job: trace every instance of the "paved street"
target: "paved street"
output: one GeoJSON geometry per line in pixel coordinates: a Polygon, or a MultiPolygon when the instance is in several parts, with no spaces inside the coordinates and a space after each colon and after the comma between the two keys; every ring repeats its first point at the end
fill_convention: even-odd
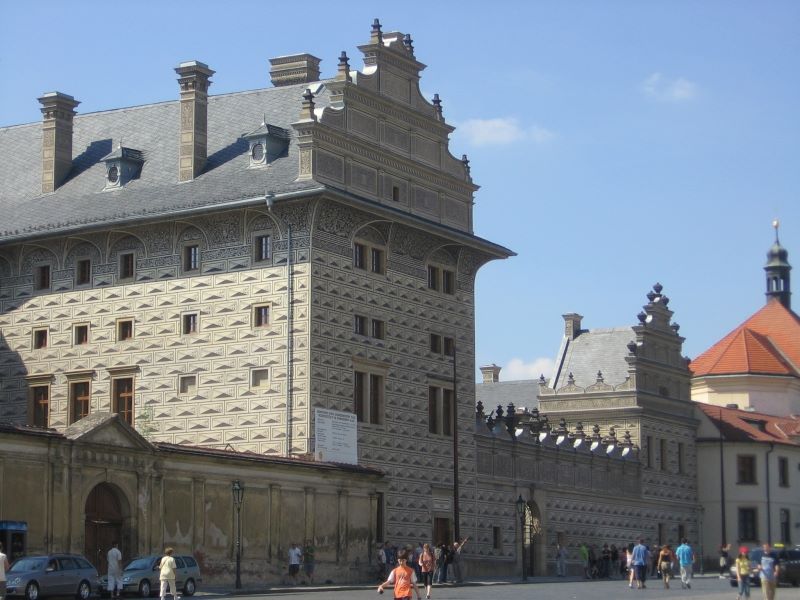
{"type": "MultiPolygon", "coordinates": [[[[694,579],[691,590],[682,590],[679,582],[666,591],[659,581],[651,581],[645,590],[629,589],[626,583],[620,580],[608,581],[554,581],[549,579],[543,582],[535,582],[524,584],[511,584],[499,582],[489,582],[456,587],[448,586],[433,588],[432,600],[572,600],[604,600],[701,598],[707,600],[734,600],[737,591],[727,582],[711,576],[694,579]]],[[[312,590],[301,586],[287,591],[275,590],[265,594],[257,593],[237,595],[237,599],[262,598],[296,600],[307,598],[346,600],[362,600],[373,599],[392,600],[390,589],[382,596],[377,596],[376,587],[352,589],[321,587],[312,590]]],[[[800,598],[797,588],[782,587],[777,591],[776,600],[796,600],[800,598]]],[[[762,600],[760,588],[754,588],[751,594],[752,600],[762,600]]]]}

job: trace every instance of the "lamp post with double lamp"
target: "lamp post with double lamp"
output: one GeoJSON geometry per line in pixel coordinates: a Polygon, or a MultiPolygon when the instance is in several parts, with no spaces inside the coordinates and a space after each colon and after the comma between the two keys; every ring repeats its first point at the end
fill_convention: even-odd
{"type": "Polygon", "coordinates": [[[522,580],[527,581],[527,574],[525,556],[525,524],[527,508],[527,504],[520,494],[516,502],[516,508],[520,521],[520,537],[521,547],[522,569],[522,580]]]}
{"type": "Polygon", "coordinates": [[[236,570],[235,589],[241,589],[241,528],[241,510],[243,502],[244,492],[244,485],[238,480],[234,480],[231,485],[234,506],[236,510],[237,536],[236,539],[236,570]]]}

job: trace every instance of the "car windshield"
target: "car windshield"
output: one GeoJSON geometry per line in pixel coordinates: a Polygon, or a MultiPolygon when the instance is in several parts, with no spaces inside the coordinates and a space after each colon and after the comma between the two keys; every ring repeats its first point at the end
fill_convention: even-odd
{"type": "Polygon", "coordinates": [[[22,558],[14,562],[8,573],[17,572],[38,571],[43,570],[47,559],[43,557],[33,557],[29,558],[22,558]]]}
{"type": "Polygon", "coordinates": [[[124,571],[147,570],[149,569],[152,562],[152,558],[145,557],[147,558],[137,558],[135,559],[125,567],[124,571]]]}

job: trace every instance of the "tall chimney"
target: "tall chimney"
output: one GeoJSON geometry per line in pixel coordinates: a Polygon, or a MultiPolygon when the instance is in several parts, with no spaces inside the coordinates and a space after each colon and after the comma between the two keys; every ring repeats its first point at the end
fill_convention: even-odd
{"type": "Polygon", "coordinates": [[[565,322],[565,337],[569,340],[574,340],[580,335],[581,329],[582,316],[576,313],[570,313],[562,315],[565,322]]]}
{"type": "Polygon", "coordinates": [[[72,146],[74,109],[80,102],[75,100],[72,96],[58,92],[49,92],[38,98],[43,116],[42,135],[42,193],[54,192],[68,174],[72,166],[72,146]]]}
{"type": "Polygon", "coordinates": [[[489,365],[480,367],[480,370],[483,376],[483,383],[486,384],[491,383],[495,383],[499,382],[499,374],[502,368],[494,364],[489,365]]]}
{"type": "Polygon", "coordinates": [[[179,181],[190,181],[202,172],[207,158],[207,121],[208,87],[211,83],[209,79],[214,73],[206,64],[198,61],[183,62],[174,70],[179,74],[180,98],[180,139],[179,162],[179,181]]]}
{"type": "Polygon", "coordinates": [[[271,64],[270,73],[271,81],[274,87],[286,86],[301,83],[309,83],[319,81],[320,73],[319,64],[322,60],[308,53],[290,55],[269,59],[271,64]]]}

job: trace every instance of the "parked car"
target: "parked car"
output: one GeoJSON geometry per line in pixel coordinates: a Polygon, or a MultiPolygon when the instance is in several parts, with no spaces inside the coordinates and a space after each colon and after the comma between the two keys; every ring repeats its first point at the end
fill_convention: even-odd
{"type": "MultiPolygon", "coordinates": [[[[145,598],[158,593],[160,589],[159,577],[160,573],[160,561],[162,554],[134,558],[124,569],[122,575],[123,593],[135,593],[145,598]]],[[[176,588],[182,591],[184,596],[191,596],[196,592],[197,586],[202,580],[199,566],[194,557],[187,555],[174,555],[176,566],[176,588]]],[[[107,575],[99,578],[103,590],[107,590],[107,575]]]]}
{"type": "Polygon", "coordinates": [[[48,596],[74,596],[80,600],[87,600],[94,594],[99,591],[97,570],[84,556],[70,554],[51,554],[39,556],[25,556],[14,561],[6,575],[7,582],[6,597],[23,597],[27,600],[36,600],[48,596]]]}
{"type": "MultiPolygon", "coordinates": [[[[778,584],[789,584],[796,587],[800,584],[800,548],[796,549],[772,548],[777,557],[780,570],[778,578],[778,584]]],[[[762,548],[755,548],[748,551],[748,558],[750,562],[750,577],[751,585],[760,586],[759,567],[763,553],[762,548]]],[[[730,569],[730,583],[732,587],[738,586],[735,564],[730,569]]]]}

